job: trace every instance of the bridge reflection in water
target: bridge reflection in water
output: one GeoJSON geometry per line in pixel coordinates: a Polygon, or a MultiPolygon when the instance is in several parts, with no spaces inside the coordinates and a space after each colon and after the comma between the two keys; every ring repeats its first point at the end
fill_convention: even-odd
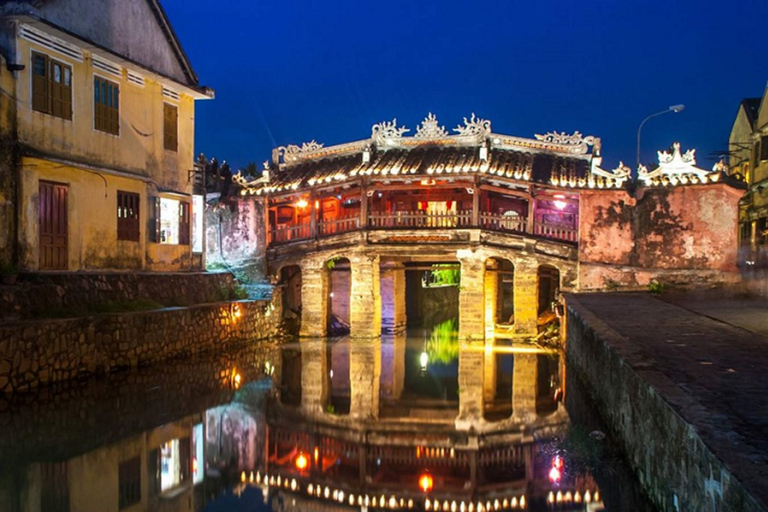
{"type": "Polygon", "coordinates": [[[564,434],[569,422],[562,402],[563,365],[557,350],[500,339],[488,344],[458,344],[456,319],[448,319],[430,329],[417,329],[373,341],[316,339],[285,346],[273,381],[277,387],[266,408],[263,456],[251,467],[241,467],[239,493],[259,489],[273,510],[394,510],[481,511],[548,508],[583,510],[600,504],[600,491],[590,474],[570,475],[557,455],[556,440],[564,434]]]}
{"type": "Polygon", "coordinates": [[[454,321],[448,320],[435,329],[416,330],[370,342],[316,339],[272,345],[250,345],[231,351],[120,373],[82,386],[14,398],[12,402],[0,400],[0,510],[11,512],[33,511],[204,510],[211,512],[235,510],[412,510],[482,512],[501,510],[600,510],[603,495],[627,495],[627,484],[599,489],[589,471],[602,461],[581,464],[579,472],[561,440],[570,424],[561,400],[566,373],[558,351],[501,339],[488,344],[457,344],[454,321]]]}

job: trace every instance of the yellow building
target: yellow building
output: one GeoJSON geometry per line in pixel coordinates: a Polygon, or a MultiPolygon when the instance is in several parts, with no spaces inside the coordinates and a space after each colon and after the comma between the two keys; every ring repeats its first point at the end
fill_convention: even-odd
{"type": "Polygon", "coordinates": [[[768,87],[762,98],[748,98],[741,101],[729,138],[730,174],[739,174],[748,185],[748,191],[740,202],[739,223],[740,263],[747,268],[764,267],[768,266],[768,109],[765,97],[768,92],[768,87]]]}
{"type": "Polygon", "coordinates": [[[55,2],[14,2],[0,7],[1,116],[0,197],[0,264],[16,263],[21,269],[30,271],[125,270],[175,270],[203,268],[203,197],[193,194],[195,100],[213,98],[212,90],[201,86],[157,0],[104,0],[97,9],[88,0],[63,0],[55,2]]]}

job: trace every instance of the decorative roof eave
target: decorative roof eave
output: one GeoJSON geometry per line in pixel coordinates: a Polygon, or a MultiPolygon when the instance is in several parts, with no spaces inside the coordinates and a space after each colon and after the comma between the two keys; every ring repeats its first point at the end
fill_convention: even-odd
{"type": "Polygon", "coordinates": [[[602,162],[602,157],[596,157],[592,159],[590,173],[585,177],[579,177],[562,173],[553,173],[550,182],[554,186],[569,188],[594,189],[618,189],[623,187],[630,178],[631,171],[629,167],[620,162],[617,168],[610,171],[606,171],[599,166],[602,162]]]}
{"type": "Polygon", "coordinates": [[[448,146],[487,147],[489,139],[491,146],[502,149],[529,152],[547,152],[587,160],[599,154],[599,138],[591,136],[584,137],[578,130],[570,135],[563,132],[549,132],[543,135],[536,134],[534,139],[495,134],[491,130],[491,121],[476,117],[474,112],[469,119],[463,117],[463,123],[452,130],[455,134],[449,134],[444,126],[440,126],[435,116],[431,112],[416,129],[414,136],[405,136],[411,130],[403,126],[398,126],[396,118],[390,122],[386,121],[372,125],[371,138],[354,142],[328,147],[314,141],[297,145],[280,146],[273,151],[273,163],[279,166],[290,166],[310,160],[342,156],[357,153],[365,153],[375,147],[376,151],[387,151],[393,149],[412,149],[417,147],[439,145],[448,146]],[[589,153],[589,146],[593,147],[593,154],[589,153]]]}
{"type": "Polygon", "coordinates": [[[343,156],[351,154],[364,152],[371,144],[371,139],[362,140],[328,147],[324,147],[324,145],[313,140],[308,143],[303,143],[301,147],[296,145],[280,146],[273,151],[273,161],[275,165],[283,165],[287,166],[297,164],[309,160],[343,156]]]}
{"type": "Polygon", "coordinates": [[[638,169],[638,179],[646,186],[670,186],[694,184],[705,184],[719,181],[723,173],[728,170],[722,160],[714,165],[712,172],[696,167],[695,148],[681,154],[680,143],[674,142],[672,153],[665,151],[658,151],[659,166],[652,171],[648,170],[646,166],[640,165],[638,169]]]}
{"type": "Polygon", "coordinates": [[[548,152],[588,160],[599,154],[599,138],[592,136],[583,137],[577,130],[572,136],[564,133],[552,132],[543,135],[535,134],[536,140],[497,134],[490,134],[492,146],[502,149],[532,152],[548,152]],[[595,151],[595,155],[588,153],[591,145],[595,151]]]}

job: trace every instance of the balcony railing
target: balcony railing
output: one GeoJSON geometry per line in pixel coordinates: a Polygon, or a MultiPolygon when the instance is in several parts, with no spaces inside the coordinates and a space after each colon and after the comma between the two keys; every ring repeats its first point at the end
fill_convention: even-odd
{"type": "MultiPolygon", "coordinates": [[[[387,213],[369,213],[368,218],[368,230],[391,229],[433,229],[478,228],[489,231],[505,233],[527,234],[549,239],[573,243],[578,242],[578,233],[576,229],[562,227],[540,222],[533,223],[531,232],[527,218],[483,212],[479,214],[477,226],[473,225],[471,211],[429,213],[422,211],[403,211],[387,213]]],[[[270,231],[270,244],[278,244],[323,237],[360,230],[362,225],[360,217],[351,217],[318,221],[315,230],[310,223],[275,228],[270,231]]]]}
{"type": "Polygon", "coordinates": [[[460,228],[471,227],[472,211],[429,213],[422,211],[404,211],[380,214],[376,213],[369,214],[368,222],[370,229],[414,228],[418,229],[437,228],[460,228]]]}
{"type": "Polygon", "coordinates": [[[341,218],[329,220],[325,220],[318,222],[318,235],[322,237],[336,234],[358,230],[360,226],[360,218],[356,215],[355,217],[341,218]]]}
{"type": "Polygon", "coordinates": [[[481,228],[493,231],[507,231],[521,233],[527,232],[527,218],[516,216],[506,216],[501,214],[485,213],[480,213],[479,218],[481,228]]]}

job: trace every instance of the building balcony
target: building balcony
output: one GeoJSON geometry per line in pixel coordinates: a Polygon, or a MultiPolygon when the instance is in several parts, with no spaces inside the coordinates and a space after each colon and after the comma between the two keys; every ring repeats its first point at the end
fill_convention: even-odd
{"type": "Polygon", "coordinates": [[[529,236],[573,245],[578,243],[578,229],[547,222],[541,218],[537,219],[484,212],[480,212],[476,215],[470,210],[450,212],[427,212],[419,210],[416,211],[399,211],[387,213],[370,213],[364,221],[360,215],[321,220],[312,223],[309,219],[299,223],[279,225],[270,229],[268,243],[271,246],[324,238],[345,233],[360,231],[379,231],[416,230],[420,231],[460,229],[478,229],[489,232],[529,236]]]}

